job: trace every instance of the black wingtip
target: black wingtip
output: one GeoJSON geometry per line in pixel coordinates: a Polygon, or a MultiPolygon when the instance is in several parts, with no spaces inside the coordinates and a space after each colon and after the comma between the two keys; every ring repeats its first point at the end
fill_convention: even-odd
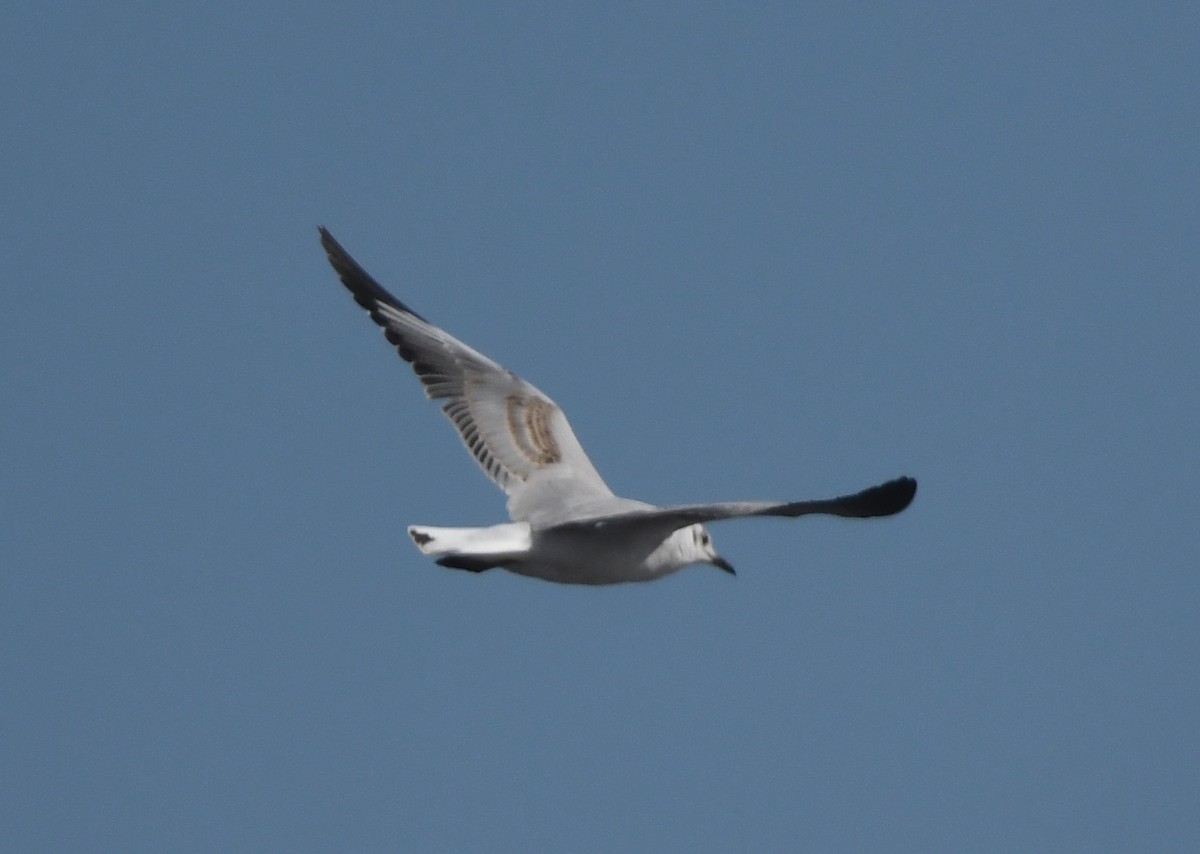
{"type": "Polygon", "coordinates": [[[361,267],[333,236],[325,226],[319,225],[318,229],[321,244],[326,253],[329,262],[343,284],[351,293],[359,305],[368,311],[372,311],[380,304],[385,304],[411,315],[424,322],[429,322],[389,292],[361,267]]]}
{"type": "Polygon", "coordinates": [[[318,231],[321,245],[330,261],[336,270],[338,265],[334,261],[335,258],[349,258],[350,256],[332,235],[328,229],[323,225],[318,225],[318,231]]]}
{"type": "Polygon", "coordinates": [[[890,516],[899,513],[908,507],[914,499],[917,489],[917,481],[913,478],[904,476],[870,488],[858,494],[856,502],[864,517],[890,516]]]}
{"type": "Polygon", "coordinates": [[[318,229],[321,245],[327,256],[328,261],[344,284],[356,297],[362,296],[386,302],[386,299],[381,300],[381,296],[390,296],[350,255],[332,235],[325,226],[321,225],[318,229]]]}

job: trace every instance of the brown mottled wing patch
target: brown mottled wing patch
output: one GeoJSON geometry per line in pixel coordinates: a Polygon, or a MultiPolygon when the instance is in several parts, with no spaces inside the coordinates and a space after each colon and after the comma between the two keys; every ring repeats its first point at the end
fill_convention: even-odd
{"type": "Polygon", "coordinates": [[[586,456],[561,410],[547,397],[530,384],[421,317],[381,286],[342,248],[326,229],[320,228],[321,243],[341,281],[419,377],[430,399],[445,401],[441,407],[484,472],[511,496],[537,471],[562,465],[569,469],[568,483],[590,494],[612,494],[586,456]]]}
{"type": "Polygon", "coordinates": [[[518,449],[535,466],[541,467],[560,462],[562,457],[550,427],[550,419],[558,408],[543,398],[510,394],[505,397],[509,433],[518,449]]]}

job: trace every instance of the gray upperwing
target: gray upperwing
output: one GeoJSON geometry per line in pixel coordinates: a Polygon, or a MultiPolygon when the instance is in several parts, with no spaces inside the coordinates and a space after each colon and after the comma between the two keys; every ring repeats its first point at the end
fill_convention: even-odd
{"type": "Polygon", "coordinates": [[[916,494],[917,481],[909,477],[900,477],[853,494],[830,499],[802,501],[765,507],[745,515],[794,517],[813,514],[822,514],[853,518],[868,518],[889,516],[899,513],[908,507],[916,494]]]}
{"type": "MultiPolygon", "coordinates": [[[[321,243],[339,278],[421,380],[428,398],[442,402],[442,409],[483,471],[514,500],[530,492],[523,504],[538,506],[537,485],[544,479],[555,479],[562,494],[592,498],[612,495],[580,445],[560,408],[538,389],[422,317],[376,282],[324,228],[319,228],[321,243]]],[[[515,521],[523,520],[518,511],[512,514],[515,521]]]]}
{"type": "Polygon", "coordinates": [[[660,527],[666,533],[691,525],[728,519],[758,516],[795,517],[817,514],[856,518],[887,517],[903,511],[912,502],[917,486],[916,481],[908,477],[901,477],[853,494],[830,499],[792,502],[732,502],[640,509],[614,514],[574,520],[555,527],[584,526],[594,528],[608,528],[628,525],[660,527]]]}

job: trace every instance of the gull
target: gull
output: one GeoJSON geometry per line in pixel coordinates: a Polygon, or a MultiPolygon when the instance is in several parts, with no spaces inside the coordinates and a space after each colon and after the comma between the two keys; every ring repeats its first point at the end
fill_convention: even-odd
{"type": "Polygon", "coordinates": [[[788,502],[750,501],[660,507],[614,494],[586,455],[561,409],[537,388],[420,316],[377,283],[324,228],[319,228],[321,243],[340,280],[418,376],[428,398],[438,402],[481,468],[506,494],[510,522],[483,527],[408,526],[408,533],[419,550],[442,566],[477,573],[496,568],[557,583],[598,585],[656,580],[690,565],[708,564],[735,575],[733,567],[718,554],[704,523],[754,516],[793,517],[816,514],[855,518],[890,516],[907,508],[916,493],[916,480],[903,476],[853,494],[830,499],[788,502]]]}

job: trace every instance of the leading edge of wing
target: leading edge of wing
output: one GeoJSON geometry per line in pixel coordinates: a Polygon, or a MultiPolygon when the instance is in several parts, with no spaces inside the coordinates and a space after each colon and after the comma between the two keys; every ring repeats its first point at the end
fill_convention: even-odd
{"type": "Polygon", "coordinates": [[[558,528],[584,527],[594,529],[625,526],[660,525],[665,531],[675,530],[694,524],[700,524],[727,519],[766,516],[793,518],[806,515],[830,515],[848,518],[867,518],[884,517],[900,513],[911,504],[917,489],[916,479],[904,476],[863,490],[854,494],[827,499],[792,502],[733,502],[670,506],[581,519],[563,523],[558,528]]]}

